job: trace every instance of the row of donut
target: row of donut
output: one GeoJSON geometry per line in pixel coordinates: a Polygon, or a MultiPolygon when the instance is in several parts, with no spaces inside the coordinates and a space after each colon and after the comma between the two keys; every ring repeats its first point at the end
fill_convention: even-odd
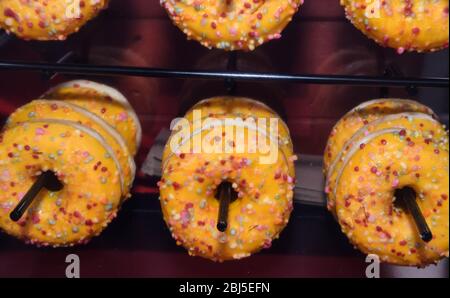
{"type": "MultiPolygon", "coordinates": [[[[363,103],[349,112],[336,124],[329,138],[324,158],[324,169],[327,183],[328,207],[353,245],[364,253],[378,255],[383,262],[404,265],[425,266],[449,256],[449,163],[448,132],[429,108],[415,101],[395,99],[381,99],[363,103]],[[405,199],[415,200],[432,232],[430,239],[422,239],[412,215],[401,203],[405,199]],[[397,198],[397,191],[411,188],[417,198],[397,198]]],[[[295,160],[288,128],[275,112],[260,102],[244,98],[218,97],[202,101],[193,107],[185,116],[193,126],[193,112],[198,111],[215,119],[261,119],[276,118],[279,122],[275,143],[280,154],[274,163],[261,163],[260,158],[264,154],[260,152],[230,153],[193,153],[188,150],[174,151],[187,146],[186,141],[195,138],[195,132],[179,139],[174,149],[172,140],[183,130],[176,126],[165,149],[163,157],[163,177],[159,184],[163,214],[174,239],[188,250],[190,255],[197,255],[217,261],[243,258],[263,248],[269,248],[287,224],[293,207],[293,190],[295,186],[295,160]],[[219,186],[225,181],[231,183],[238,199],[231,203],[228,219],[229,230],[221,232],[215,228],[220,202],[216,199],[219,186]]],[[[226,127],[238,128],[239,124],[225,121],[224,128],[214,133],[213,129],[208,127],[200,130],[201,138],[208,136],[212,139],[236,146],[234,137],[226,127]]],[[[252,140],[243,137],[236,140],[247,145],[252,140]]],[[[246,134],[259,128],[248,125],[246,134]]],[[[258,134],[258,138],[268,139],[272,137],[258,134]]]]}
{"type": "Polygon", "coordinates": [[[62,84],[50,90],[41,97],[17,109],[8,119],[0,135],[0,227],[8,233],[25,241],[39,245],[51,245],[56,246],[82,243],[99,234],[115,216],[123,201],[129,198],[136,170],[134,158],[141,140],[141,127],[136,114],[124,96],[113,88],[93,82],[79,80],[62,84]],[[64,186],[60,191],[40,191],[26,212],[17,222],[12,220],[9,215],[11,211],[25,195],[39,175],[50,170],[64,186]]]}
{"type": "MultiPolygon", "coordinates": [[[[13,236],[38,245],[63,246],[84,243],[101,232],[116,215],[124,199],[128,197],[134,174],[133,156],[140,142],[140,125],[126,100],[117,90],[93,82],[75,81],[59,85],[45,94],[42,99],[30,102],[11,115],[0,137],[0,228],[13,236]],[[20,221],[14,223],[8,216],[41,172],[51,170],[65,186],[61,191],[43,191],[20,221]]],[[[293,191],[295,187],[295,156],[288,127],[272,109],[257,100],[235,97],[217,97],[204,100],[194,105],[174,127],[162,157],[162,177],[159,183],[161,208],[168,227],[178,245],[183,245],[190,254],[218,261],[244,258],[264,248],[269,248],[287,224],[293,209],[293,191]],[[217,198],[217,192],[223,182],[230,183],[237,198],[229,204],[226,229],[222,232],[217,226],[221,202],[217,198]],[[197,152],[190,146],[196,137],[233,148],[243,145],[244,151],[232,150],[197,152]],[[274,145],[278,157],[272,162],[260,162],[267,152],[250,151],[248,146],[255,139],[274,145]],[[205,118],[211,118],[223,124],[222,130],[215,130],[215,126],[206,125],[194,130],[183,131],[186,122],[189,128],[196,127],[205,118]],[[276,130],[263,130],[254,124],[260,119],[278,119],[276,130]],[[240,122],[229,119],[255,120],[240,122]],[[240,136],[234,132],[243,129],[240,136]]],[[[328,142],[324,158],[324,169],[327,180],[328,207],[351,242],[362,252],[378,254],[383,261],[396,264],[424,266],[448,256],[449,210],[448,200],[449,184],[448,133],[432,111],[418,102],[395,99],[381,99],[367,102],[350,111],[334,127],[328,142]],[[428,242],[421,239],[411,214],[399,204],[396,191],[407,187],[413,189],[417,197],[417,203],[434,236],[428,242]]]]}
{"type": "Polygon", "coordinates": [[[382,261],[395,264],[423,266],[449,256],[449,155],[448,132],[431,109],[415,101],[392,99],[381,99],[364,103],[352,110],[340,120],[332,130],[324,155],[324,171],[326,178],[326,192],[328,196],[328,207],[339,223],[343,231],[354,245],[365,253],[378,255],[382,261]],[[415,222],[413,212],[406,207],[405,200],[415,200],[431,232],[430,239],[423,239],[415,222]],[[415,198],[401,198],[401,191],[408,188],[415,194],[415,198]]]}
{"type": "MultiPolygon", "coordinates": [[[[251,50],[268,41],[280,38],[282,32],[305,0],[277,0],[273,1],[259,0],[213,0],[180,1],[176,0],[160,0],[161,4],[175,24],[191,39],[196,40],[206,47],[228,50],[251,50]]],[[[449,0],[424,1],[420,0],[339,0],[345,8],[346,16],[358,29],[381,45],[397,49],[398,53],[409,51],[434,51],[448,47],[449,33],[449,0]]],[[[109,0],[88,1],[46,0],[23,1],[17,0],[1,0],[0,5],[0,27],[24,39],[31,40],[63,40],[76,31],[109,5],[109,0]]]]}

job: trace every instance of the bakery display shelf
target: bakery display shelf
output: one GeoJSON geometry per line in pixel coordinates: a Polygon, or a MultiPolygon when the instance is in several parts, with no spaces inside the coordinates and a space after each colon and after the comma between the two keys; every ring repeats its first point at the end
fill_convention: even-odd
{"type": "Polygon", "coordinates": [[[162,78],[197,79],[218,80],[255,81],[261,82],[274,81],[281,81],[294,83],[313,84],[350,85],[359,86],[400,87],[422,87],[445,88],[449,88],[449,78],[437,77],[413,78],[406,77],[366,76],[301,74],[264,73],[252,72],[228,71],[211,71],[168,69],[140,67],[74,64],[64,63],[30,62],[26,61],[6,61],[0,60],[0,70],[7,71],[33,71],[50,72],[62,74],[90,75],[101,76],[128,76],[162,78]]]}

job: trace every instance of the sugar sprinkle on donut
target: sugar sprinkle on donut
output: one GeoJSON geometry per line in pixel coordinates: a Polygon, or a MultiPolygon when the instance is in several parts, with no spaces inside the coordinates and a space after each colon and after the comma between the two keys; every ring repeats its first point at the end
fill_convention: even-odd
{"type": "Polygon", "coordinates": [[[160,0],[161,5],[165,8],[173,22],[186,34],[189,39],[194,39],[198,41],[204,46],[210,48],[215,48],[232,51],[233,50],[253,50],[257,47],[268,41],[281,38],[282,31],[291,20],[293,16],[298,10],[299,6],[303,4],[303,0],[277,0],[273,1],[261,0],[217,0],[213,1],[197,0],[184,1],[170,0],[160,0]]]}

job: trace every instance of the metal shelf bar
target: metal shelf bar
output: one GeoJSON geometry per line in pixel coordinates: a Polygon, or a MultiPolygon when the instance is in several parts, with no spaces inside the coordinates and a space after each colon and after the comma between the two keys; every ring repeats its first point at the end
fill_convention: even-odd
{"type": "Polygon", "coordinates": [[[420,87],[449,88],[449,78],[434,77],[416,78],[401,77],[401,78],[365,76],[320,75],[304,74],[257,73],[253,72],[223,71],[178,70],[174,69],[148,68],[138,67],[116,66],[87,65],[79,64],[68,64],[16,61],[0,61],[0,71],[30,71],[53,72],[61,74],[93,75],[98,76],[129,76],[163,78],[192,79],[228,80],[261,82],[280,81],[295,83],[312,84],[335,85],[379,86],[399,87],[420,87]]]}

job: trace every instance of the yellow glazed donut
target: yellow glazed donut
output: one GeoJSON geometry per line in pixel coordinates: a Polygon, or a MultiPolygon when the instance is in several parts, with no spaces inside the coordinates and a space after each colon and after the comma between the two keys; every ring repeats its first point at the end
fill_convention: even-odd
{"type": "Polygon", "coordinates": [[[76,32],[87,22],[96,16],[99,12],[107,7],[109,0],[96,0],[92,1],[78,0],[0,0],[0,27],[4,29],[9,33],[13,33],[22,39],[31,40],[64,40],[71,34],[76,32]]]}
{"type": "Polygon", "coordinates": [[[9,234],[34,244],[46,246],[67,246],[84,243],[101,232],[116,215],[122,196],[122,192],[119,163],[112,149],[98,132],[74,122],[63,120],[50,120],[40,119],[9,126],[0,134],[0,228],[9,234]],[[18,223],[11,221],[9,215],[40,174],[48,170],[53,171],[65,187],[59,192],[42,191],[18,223]]]}
{"type": "Polygon", "coordinates": [[[408,112],[413,112],[424,113],[436,117],[431,109],[415,101],[402,99],[387,99],[378,99],[365,102],[354,108],[338,121],[338,122],[333,128],[328,140],[324,157],[324,168],[325,172],[330,172],[329,168],[336,159],[342,148],[345,148],[344,144],[360,129],[371,122],[389,115],[394,114],[408,112]]]}
{"type": "Polygon", "coordinates": [[[75,80],[58,85],[45,93],[42,97],[46,99],[63,100],[79,106],[95,114],[100,117],[119,132],[125,141],[129,149],[130,154],[134,156],[140,146],[142,135],[142,129],[138,118],[135,112],[123,94],[111,87],[91,81],[81,80],[75,80]]]}
{"type": "Polygon", "coordinates": [[[341,0],[341,3],[345,8],[347,18],[361,31],[379,44],[385,46],[397,49],[400,54],[406,51],[416,51],[420,52],[433,51],[448,47],[449,33],[449,0],[341,0]]]}
{"type": "Polygon", "coordinates": [[[8,126],[27,121],[39,119],[57,119],[73,121],[88,127],[100,134],[114,151],[115,154],[120,163],[120,173],[123,177],[123,183],[124,197],[128,197],[134,179],[136,168],[133,158],[129,153],[128,148],[123,139],[117,131],[96,115],[82,108],[68,102],[47,100],[35,100],[28,104],[17,109],[9,118],[7,122],[8,126]]]}
{"type": "MultiPolygon", "coordinates": [[[[441,124],[428,114],[412,112],[387,115],[374,120],[365,125],[347,139],[335,161],[327,173],[328,208],[334,213],[343,231],[354,245],[365,253],[378,255],[385,262],[402,265],[424,266],[435,262],[448,255],[448,189],[449,185],[448,172],[449,168],[448,153],[448,134],[441,124]],[[422,241],[411,216],[396,204],[395,192],[406,187],[412,188],[418,197],[417,202],[433,234],[433,239],[428,243],[422,241]]],[[[341,126],[337,133],[346,133],[341,126]]]]}
{"type": "MultiPolygon", "coordinates": [[[[200,101],[196,104],[186,113],[185,118],[190,121],[193,121],[193,111],[200,111],[203,116],[203,120],[208,117],[224,118],[230,115],[241,118],[244,120],[250,118],[257,120],[259,118],[269,118],[276,114],[276,112],[262,102],[251,99],[239,97],[215,97],[200,101]]],[[[284,121],[280,121],[278,127],[279,132],[276,135],[280,144],[282,144],[281,149],[286,156],[293,156],[293,147],[288,127],[287,126],[284,121]]]]}
{"type": "Polygon", "coordinates": [[[301,4],[303,4],[303,0],[255,0],[251,1],[247,0],[192,0],[188,1],[170,0],[161,0],[161,4],[166,10],[174,23],[187,35],[189,39],[194,39],[198,41],[204,46],[210,48],[217,48],[227,50],[253,50],[258,46],[268,41],[275,39],[280,39],[282,31],[291,20],[301,4]]]}
{"type": "Polygon", "coordinates": [[[360,140],[372,134],[376,134],[378,130],[393,128],[407,128],[414,131],[418,134],[426,136],[429,138],[434,137],[440,139],[446,137],[446,132],[437,121],[428,115],[420,113],[401,113],[389,115],[371,122],[364,126],[348,139],[336,157],[333,163],[327,171],[327,179],[328,205],[329,209],[333,212],[335,211],[335,194],[337,181],[340,177],[343,167],[350,151],[354,150],[355,146],[360,143],[360,140]]]}
{"type": "MultiPolygon", "coordinates": [[[[293,206],[293,192],[295,176],[294,165],[296,158],[292,153],[286,156],[285,152],[291,152],[291,142],[284,144],[267,129],[263,130],[261,126],[241,125],[239,121],[233,120],[243,114],[230,112],[234,110],[233,105],[240,106],[244,102],[252,102],[253,118],[261,111],[261,116],[267,113],[265,106],[249,99],[225,97],[202,101],[198,106],[203,108],[190,110],[187,115],[196,111],[208,112],[209,103],[214,106],[221,101],[226,108],[222,115],[212,118],[221,123],[223,130],[216,131],[201,121],[200,129],[196,129],[192,118],[187,117],[177,122],[163,154],[163,175],[159,184],[161,197],[161,204],[164,218],[177,244],[182,245],[188,250],[190,255],[197,255],[216,261],[221,261],[244,258],[264,248],[270,247],[273,239],[277,238],[288,222],[293,206]],[[218,217],[219,201],[215,198],[218,186],[223,182],[230,182],[237,194],[237,199],[230,204],[228,216],[228,229],[221,233],[216,227],[218,217]],[[264,154],[259,151],[249,152],[252,133],[257,133],[260,140],[264,139],[277,154],[275,159],[268,162],[261,159],[264,154]],[[195,137],[215,143],[223,142],[225,148],[235,148],[242,144],[247,148],[242,151],[207,151],[195,152],[195,137]],[[192,126],[189,134],[178,135],[182,131],[180,121],[185,121],[192,126]],[[230,131],[237,131],[240,127],[243,131],[242,138],[234,136],[230,131]]],[[[278,128],[282,121],[276,113],[262,117],[278,119],[278,128]]],[[[216,109],[215,114],[221,114],[216,109]]]]}
{"type": "Polygon", "coordinates": [[[424,266],[435,262],[444,257],[448,257],[449,241],[448,235],[449,231],[448,178],[449,165],[448,156],[448,139],[432,139],[430,144],[422,137],[415,138],[410,142],[400,138],[404,132],[408,136],[415,136],[415,131],[391,128],[380,131],[361,141],[367,146],[363,150],[357,151],[352,155],[342,173],[336,189],[336,207],[337,215],[343,231],[349,238],[354,245],[364,252],[377,254],[382,261],[402,265],[424,266]],[[407,186],[412,187],[419,195],[418,204],[435,237],[428,244],[421,240],[414,223],[410,216],[399,210],[394,210],[392,202],[394,191],[407,186]],[[359,167],[360,175],[354,175],[355,167],[359,167]]]}

